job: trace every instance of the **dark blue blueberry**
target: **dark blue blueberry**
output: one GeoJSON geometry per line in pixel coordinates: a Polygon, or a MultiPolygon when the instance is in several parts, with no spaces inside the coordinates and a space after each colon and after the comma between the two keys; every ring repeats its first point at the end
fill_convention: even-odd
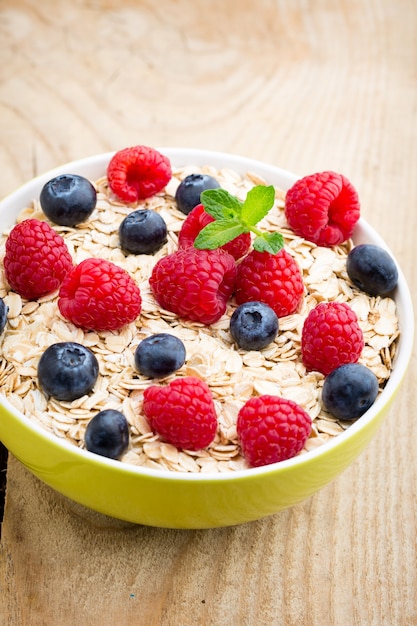
{"type": "Polygon", "coordinates": [[[200,204],[200,196],[202,192],[208,189],[215,189],[220,187],[220,185],[216,179],[208,175],[195,173],[185,177],[178,187],[175,196],[178,209],[185,214],[188,215],[196,205],[200,204]]]}
{"type": "Polygon", "coordinates": [[[390,254],[380,247],[372,244],[360,244],[352,249],[348,254],[346,268],[349,276],[354,285],[363,291],[373,296],[382,296],[392,292],[398,281],[398,271],[395,263],[390,254]]]}
{"type": "Polygon", "coordinates": [[[364,414],[373,404],[378,394],[378,381],[376,376],[370,369],[363,365],[358,363],[349,363],[341,366],[335,369],[325,378],[322,391],[322,398],[323,404],[326,410],[337,419],[344,420],[352,420],[357,418],[364,414]]]}
{"type": "Polygon", "coordinates": [[[279,324],[277,316],[271,307],[261,302],[254,301],[242,304],[236,308],[232,315],[230,322],[230,330],[232,337],[239,347],[245,350],[259,350],[270,344],[276,338],[279,324]]]}
{"type": "Polygon", "coordinates": [[[63,401],[72,401],[86,394],[92,390],[97,379],[99,371],[98,362],[94,354],[89,348],[74,342],[62,342],[53,344],[45,350],[38,363],[38,381],[41,388],[47,395],[63,401]]]}
{"type": "Polygon", "coordinates": [[[161,248],[167,242],[167,226],[161,215],[153,210],[148,209],[132,211],[121,223],[119,229],[119,238],[122,249],[126,252],[136,254],[151,254],[161,248]]]}
{"type": "Polygon", "coordinates": [[[129,444],[129,427],[125,416],[119,411],[111,409],[106,409],[98,413],[91,419],[87,425],[85,435],[85,445],[88,450],[96,454],[117,460],[122,456],[127,449],[129,444]]]}
{"type": "Polygon", "coordinates": [[[134,359],[136,367],[141,374],[147,377],[156,378],[162,378],[167,376],[179,369],[184,364],[186,356],[186,350],[182,341],[173,335],[166,333],[160,333],[147,337],[141,341],[135,351],[134,359]]]}
{"type": "Polygon", "coordinates": [[[0,298],[0,334],[3,332],[7,322],[8,308],[8,306],[7,306],[2,298],[0,298]]]}
{"type": "Polygon", "coordinates": [[[71,227],[86,221],[93,211],[96,205],[97,195],[95,188],[89,180],[81,176],[72,174],[64,174],[56,177],[47,182],[42,189],[40,195],[40,202],[43,212],[50,220],[56,224],[71,227]]]}

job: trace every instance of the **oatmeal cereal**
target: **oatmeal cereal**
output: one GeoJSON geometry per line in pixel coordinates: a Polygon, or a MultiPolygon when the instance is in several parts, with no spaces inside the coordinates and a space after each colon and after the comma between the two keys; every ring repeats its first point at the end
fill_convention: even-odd
{"type": "MultiPolygon", "coordinates": [[[[300,341],[303,322],[309,311],[322,301],[348,302],[357,316],[366,343],[359,360],[377,375],[380,392],[390,375],[399,333],[395,302],[390,297],[371,297],[355,288],[349,279],[346,270],[346,260],[352,241],[330,248],[320,247],[296,235],[288,226],[284,213],[285,192],[276,188],[275,207],[258,226],[271,231],[279,230],[283,235],[287,252],[295,258],[303,274],[305,289],[300,310],[280,319],[276,340],[260,351],[245,351],[236,347],[229,332],[229,320],[236,306],[232,300],[220,320],[210,326],[184,320],[158,306],[150,289],[148,280],[156,261],[177,249],[179,232],[186,216],[177,209],[174,197],[179,183],[190,173],[200,172],[215,177],[222,187],[243,201],[254,185],[268,183],[252,172],[242,176],[228,169],[189,166],[172,170],[173,175],[165,190],[139,203],[128,205],[117,199],[109,189],[106,176],[96,181],[97,204],[88,221],[75,227],[51,225],[64,238],[75,265],[90,257],[100,257],[121,266],[133,277],[141,291],[142,307],[139,317],[119,331],[85,332],[64,319],[57,308],[57,291],[36,301],[27,301],[9,289],[2,270],[0,274],[0,294],[9,308],[8,323],[1,338],[2,360],[0,366],[0,382],[2,390],[14,407],[55,435],[83,448],[86,425],[95,414],[104,409],[117,409],[125,415],[130,427],[130,446],[120,461],[138,466],[180,472],[229,472],[249,467],[239,448],[236,430],[237,415],[244,403],[254,395],[269,394],[282,396],[299,404],[313,420],[312,431],[302,453],[310,451],[343,432],[350,424],[337,421],[322,409],[321,394],[324,376],[318,372],[306,370],[300,358],[300,341]],[[167,382],[178,376],[197,376],[208,384],[213,396],[219,424],[215,439],[206,449],[195,451],[179,450],[153,433],[141,410],[144,390],[155,382],[140,375],[134,365],[134,352],[140,341],[153,333],[169,332],[182,340],[186,348],[186,362],[179,370],[162,381],[167,382]],[[91,349],[99,361],[99,378],[92,392],[72,402],[47,399],[37,384],[37,364],[42,354],[53,342],[78,342],[91,349]],[[152,255],[125,254],[121,249],[118,234],[119,225],[134,208],[148,208],[160,213],[168,226],[168,238],[164,246],[152,255]]],[[[37,199],[31,207],[22,207],[18,222],[31,218],[47,221],[37,199]]],[[[7,233],[3,234],[0,246],[0,254],[3,258],[7,233]]]]}

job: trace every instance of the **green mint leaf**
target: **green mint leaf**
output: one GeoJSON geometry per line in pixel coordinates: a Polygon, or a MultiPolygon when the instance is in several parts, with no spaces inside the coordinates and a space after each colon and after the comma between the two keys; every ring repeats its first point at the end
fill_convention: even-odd
{"type": "Polygon", "coordinates": [[[201,249],[214,249],[222,246],[241,234],[246,230],[239,220],[217,220],[210,223],[201,230],[194,241],[194,247],[201,249]]]}
{"type": "Polygon", "coordinates": [[[275,199],[275,190],[274,186],[257,185],[248,192],[244,203],[222,188],[206,190],[202,192],[200,198],[206,212],[213,217],[214,221],[201,230],[194,242],[194,246],[199,249],[214,249],[222,246],[245,232],[252,232],[257,236],[253,243],[255,250],[276,254],[284,245],[283,236],[277,232],[272,233],[263,232],[256,228],[257,223],[263,219],[274,205],[275,199]]]}
{"type": "Polygon", "coordinates": [[[263,219],[274,205],[275,197],[275,190],[273,186],[257,185],[249,191],[243,204],[240,215],[243,222],[249,226],[254,226],[263,219]]]}
{"type": "Polygon", "coordinates": [[[222,188],[217,189],[212,189],[203,191],[200,196],[200,200],[204,207],[205,211],[217,220],[227,220],[232,219],[240,215],[242,204],[240,200],[222,188]]]}
{"type": "Polygon", "coordinates": [[[254,241],[253,244],[254,249],[260,252],[267,252],[273,254],[277,253],[283,248],[284,244],[284,240],[282,235],[278,232],[269,233],[268,231],[257,236],[254,241]]]}

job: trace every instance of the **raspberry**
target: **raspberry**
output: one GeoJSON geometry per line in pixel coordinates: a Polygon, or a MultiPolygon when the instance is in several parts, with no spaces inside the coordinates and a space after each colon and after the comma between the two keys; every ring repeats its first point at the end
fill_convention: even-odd
{"type": "Polygon", "coordinates": [[[196,377],[190,376],[175,379],[166,386],[153,385],[145,389],[144,394],[143,409],[152,429],[168,442],[177,447],[189,450],[197,450],[207,447],[214,439],[217,428],[217,417],[213,400],[208,384],[196,377]]]}
{"type": "Polygon", "coordinates": [[[141,309],[141,297],[139,288],[131,277],[125,270],[109,261],[99,258],[88,258],[72,269],[63,282],[59,292],[58,306],[61,313],[64,317],[78,327],[88,330],[100,331],[109,330],[117,330],[136,319],[141,309]]]}
{"type": "Polygon", "coordinates": [[[58,289],[66,275],[72,267],[72,259],[63,238],[46,222],[35,219],[27,219],[15,226],[8,236],[5,247],[4,267],[6,278],[11,288],[21,296],[29,300],[34,300],[50,293],[58,289]]]}
{"type": "Polygon", "coordinates": [[[287,251],[282,249],[276,254],[271,254],[267,252],[251,251],[238,266],[237,273],[235,297],[238,304],[251,301],[260,301],[270,306],[275,312],[278,317],[284,317],[296,311],[303,296],[304,286],[301,272],[297,263],[287,251]]]}
{"type": "Polygon", "coordinates": [[[355,313],[348,304],[337,302],[323,302],[310,311],[304,323],[302,332],[301,345],[302,360],[307,369],[316,370],[326,375],[338,367],[344,364],[357,362],[364,346],[364,338],[355,313]]]}
{"type": "MultiPolygon", "coordinates": [[[[199,233],[205,226],[214,221],[214,218],[205,211],[203,205],[199,204],[189,213],[181,228],[178,240],[179,247],[184,248],[193,246],[196,238],[199,233]]],[[[233,256],[236,260],[239,259],[247,253],[250,247],[251,241],[250,233],[243,233],[220,248],[233,256]]]]}
{"type": "Polygon", "coordinates": [[[239,411],[237,422],[237,431],[243,454],[251,466],[256,467],[274,463],[291,458],[301,451],[311,432],[311,418],[300,406],[291,400],[269,395],[251,397],[239,411]]]}
{"type": "Polygon", "coordinates": [[[182,248],[171,254],[160,259],[154,267],[149,282],[155,298],[161,307],[189,320],[200,322],[207,325],[214,323],[225,313],[227,301],[233,291],[236,275],[236,267],[234,258],[229,254],[220,250],[202,250],[191,248],[182,248]]]}
{"type": "Polygon", "coordinates": [[[107,176],[110,188],[123,202],[133,203],[151,196],[162,190],[170,180],[172,175],[170,162],[168,158],[155,149],[140,145],[121,150],[114,155],[110,161],[107,170],[107,176]]]}
{"type": "Polygon", "coordinates": [[[357,192],[346,177],[331,171],[327,171],[307,176],[297,181],[287,192],[285,203],[285,214],[289,225],[296,234],[318,245],[329,247],[339,244],[350,238],[360,215],[360,205],[357,192]]]}

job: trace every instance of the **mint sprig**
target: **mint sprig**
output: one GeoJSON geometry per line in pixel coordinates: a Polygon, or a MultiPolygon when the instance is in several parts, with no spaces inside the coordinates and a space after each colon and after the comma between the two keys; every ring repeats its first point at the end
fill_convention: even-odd
{"type": "Polygon", "coordinates": [[[278,232],[271,233],[257,229],[257,224],[265,217],[274,205],[275,197],[275,190],[273,186],[257,185],[250,190],[243,202],[222,188],[206,190],[201,193],[201,201],[206,212],[215,219],[200,231],[194,242],[195,247],[201,249],[214,249],[223,245],[242,234],[251,232],[256,235],[253,244],[255,250],[268,252],[275,255],[284,245],[283,236],[278,232]]]}

